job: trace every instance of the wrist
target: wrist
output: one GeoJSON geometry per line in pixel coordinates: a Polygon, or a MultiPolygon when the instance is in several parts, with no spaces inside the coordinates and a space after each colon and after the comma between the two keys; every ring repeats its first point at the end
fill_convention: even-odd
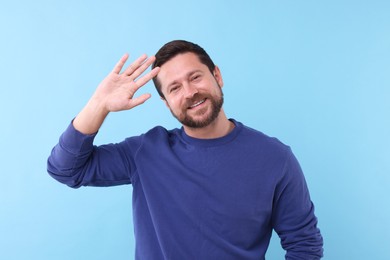
{"type": "Polygon", "coordinates": [[[105,107],[104,102],[93,96],[82,110],[76,117],[73,122],[75,129],[82,133],[87,134],[93,134],[97,132],[101,126],[109,112],[105,107]]]}
{"type": "Polygon", "coordinates": [[[100,97],[99,95],[94,94],[90,99],[85,107],[93,113],[99,115],[106,117],[110,111],[109,110],[107,104],[106,106],[106,101],[104,97],[100,97]]]}

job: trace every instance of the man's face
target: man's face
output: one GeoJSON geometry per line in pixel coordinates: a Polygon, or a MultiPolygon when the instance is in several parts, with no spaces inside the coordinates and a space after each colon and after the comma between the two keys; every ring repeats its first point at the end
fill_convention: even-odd
{"type": "Polygon", "coordinates": [[[199,58],[194,53],[180,54],[163,64],[157,77],[161,84],[161,90],[164,95],[166,104],[174,116],[185,126],[193,128],[199,128],[207,126],[217,118],[220,112],[223,102],[223,94],[221,88],[223,85],[222,77],[217,66],[212,74],[207,66],[200,62],[199,58]]]}

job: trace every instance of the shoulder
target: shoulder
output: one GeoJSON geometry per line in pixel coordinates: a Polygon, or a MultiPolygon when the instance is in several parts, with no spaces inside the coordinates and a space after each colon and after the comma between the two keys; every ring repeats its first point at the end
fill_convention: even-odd
{"type": "Polygon", "coordinates": [[[272,158],[284,161],[291,156],[291,148],[287,145],[280,141],[278,138],[270,136],[260,131],[236,121],[236,125],[240,128],[240,132],[236,141],[248,151],[259,154],[261,154],[266,158],[270,159],[272,158]]]}
{"type": "Polygon", "coordinates": [[[176,139],[179,134],[180,129],[176,129],[168,130],[164,127],[160,126],[156,126],[138,137],[139,138],[140,138],[142,143],[145,144],[150,144],[154,145],[164,143],[168,143],[172,140],[176,139]]]}
{"type": "Polygon", "coordinates": [[[271,151],[278,151],[282,153],[288,153],[291,151],[290,147],[279,140],[278,138],[270,136],[260,131],[236,121],[237,125],[241,126],[240,137],[241,141],[247,142],[256,147],[257,147],[271,151]]]}
{"type": "Polygon", "coordinates": [[[169,130],[162,126],[155,126],[155,127],[151,129],[142,135],[143,136],[146,138],[161,137],[166,137],[178,135],[178,133],[180,130],[176,128],[171,130],[169,130]]]}
{"type": "Polygon", "coordinates": [[[147,150],[151,152],[160,151],[160,152],[167,148],[171,146],[172,142],[177,139],[179,129],[168,130],[161,126],[156,126],[147,131],[146,132],[136,136],[131,136],[127,138],[123,141],[117,144],[124,149],[132,151],[137,154],[140,150],[147,150]]]}

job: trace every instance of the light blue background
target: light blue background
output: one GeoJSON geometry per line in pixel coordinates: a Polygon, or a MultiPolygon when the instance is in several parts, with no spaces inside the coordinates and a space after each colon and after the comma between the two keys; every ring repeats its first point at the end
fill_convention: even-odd
{"type": "MultiPolygon", "coordinates": [[[[198,43],[205,48],[220,67],[224,76],[225,110],[229,116],[279,139],[292,147],[304,170],[325,242],[325,259],[390,259],[390,166],[390,115],[390,1],[380,1],[149,1],[31,1],[24,0],[2,2],[0,10],[0,98],[1,119],[0,140],[1,147],[0,230],[0,259],[133,259],[134,249],[131,203],[131,186],[71,189],[52,180],[46,172],[46,159],[61,133],[86,102],[98,84],[112,68],[123,53],[129,52],[133,59],[143,53],[154,54],[163,43],[175,39],[186,39],[198,43]]],[[[109,115],[96,140],[97,144],[120,141],[125,137],[142,133],[158,124],[171,128],[179,126],[149,84],[141,92],[150,92],[154,95],[146,104],[133,110],[109,115]]],[[[283,259],[284,252],[280,248],[278,238],[274,235],[267,257],[271,259],[283,259]]]]}

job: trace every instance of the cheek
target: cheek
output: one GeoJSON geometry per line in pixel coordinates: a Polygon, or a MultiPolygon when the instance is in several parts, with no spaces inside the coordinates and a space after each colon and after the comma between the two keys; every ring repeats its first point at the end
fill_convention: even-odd
{"type": "Polygon", "coordinates": [[[166,106],[170,109],[174,111],[177,110],[179,105],[177,104],[179,104],[177,99],[173,98],[172,98],[167,101],[165,101],[166,106]]]}
{"type": "Polygon", "coordinates": [[[220,86],[217,84],[216,83],[213,87],[213,90],[211,91],[211,95],[215,97],[219,96],[221,95],[221,91],[222,91],[220,86]]]}

